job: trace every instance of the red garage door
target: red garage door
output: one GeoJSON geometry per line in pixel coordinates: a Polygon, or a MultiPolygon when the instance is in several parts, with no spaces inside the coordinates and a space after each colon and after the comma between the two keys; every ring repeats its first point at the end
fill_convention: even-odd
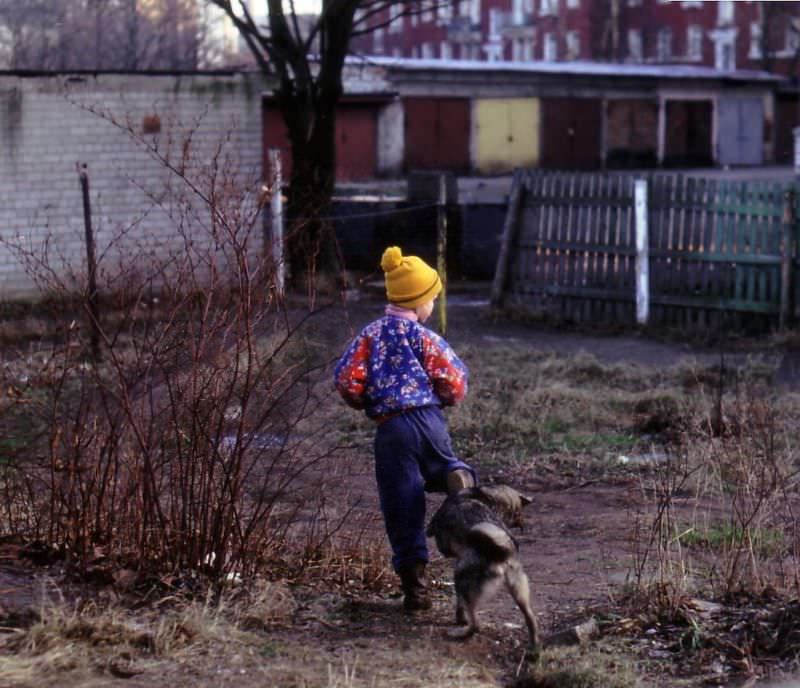
{"type": "Polygon", "coordinates": [[[363,104],[343,104],[338,108],[336,126],[336,177],[338,181],[355,181],[371,179],[376,176],[377,111],[374,105],[363,104]]]}
{"type": "Polygon", "coordinates": [[[602,108],[600,99],[578,98],[542,98],[541,151],[541,166],[550,169],[583,170],[598,169],[601,165],[602,108]]]}
{"type": "Polygon", "coordinates": [[[446,170],[458,173],[468,173],[470,169],[470,99],[454,98],[405,98],[404,102],[405,120],[405,169],[436,170],[446,170]]]}
{"type": "MultiPolygon", "coordinates": [[[[377,118],[379,107],[383,104],[383,100],[371,100],[367,102],[343,103],[338,107],[335,135],[336,151],[336,181],[355,181],[375,178],[377,163],[377,118]]],[[[268,152],[270,148],[277,148],[282,151],[283,173],[284,179],[289,179],[291,174],[291,152],[287,129],[280,113],[274,103],[266,101],[263,108],[263,132],[262,136],[263,148],[263,174],[266,179],[269,173],[268,152]]]]}

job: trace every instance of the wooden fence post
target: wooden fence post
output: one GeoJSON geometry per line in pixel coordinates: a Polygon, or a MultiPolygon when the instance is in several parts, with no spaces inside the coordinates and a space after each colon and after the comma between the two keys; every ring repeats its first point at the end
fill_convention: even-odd
{"type": "Polygon", "coordinates": [[[505,286],[511,247],[515,234],[519,215],[523,184],[521,171],[516,171],[514,175],[501,239],[501,243],[491,291],[490,300],[492,307],[498,307],[502,301],[505,286]]]}
{"type": "Polygon", "coordinates": [[[100,317],[96,276],[97,268],[94,238],[92,224],[89,186],[88,165],[80,162],[77,166],[82,194],[85,231],[85,244],[87,259],[87,266],[88,278],[86,304],[89,313],[90,327],[90,343],[93,360],[98,363],[101,359],[100,342],[100,317]]]}
{"type": "Polygon", "coordinates": [[[788,325],[793,313],[792,305],[794,273],[793,267],[794,261],[794,249],[795,217],[794,209],[795,199],[795,191],[790,189],[784,192],[783,216],[782,220],[783,232],[781,247],[781,280],[779,328],[784,330],[788,325]]]}
{"type": "Polygon", "coordinates": [[[447,327],[447,228],[447,178],[445,174],[441,174],[439,178],[439,188],[437,210],[437,268],[442,284],[442,290],[439,296],[439,303],[438,312],[440,333],[445,336],[447,327]]]}
{"type": "Polygon", "coordinates": [[[282,186],[282,171],[281,154],[279,148],[270,148],[268,152],[269,158],[271,197],[270,201],[271,215],[270,248],[275,267],[276,288],[279,297],[283,297],[285,286],[285,261],[283,251],[283,242],[284,228],[282,186]]]}
{"type": "Polygon", "coordinates": [[[635,265],[636,285],[636,319],[638,324],[647,325],[649,318],[650,297],[649,286],[649,242],[648,219],[648,193],[647,180],[638,178],[635,182],[634,194],[635,202],[636,259],[635,265]]]}

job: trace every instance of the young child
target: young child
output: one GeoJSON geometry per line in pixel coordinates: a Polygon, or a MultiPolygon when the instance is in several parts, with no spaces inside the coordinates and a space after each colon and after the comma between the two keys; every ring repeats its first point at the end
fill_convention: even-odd
{"type": "Polygon", "coordinates": [[[374,444],[376,476],[382,513],[393,554],[392,563],[401,580],[405,609],[409,611],[429,609],[431,604],[424,575],[428,554],[425,532],[425,491],[455,493],[475,484],[474,470],[454,455],[442,407],[457,404],[467,391],[467,369],[443,338],[421,325],[431,316],[435,300],[443,287],[437,272],[416,256],[403,256],[400,248],[394,246],[386,249],[382,257],[388,303],[384,316],[366,326],[347,348],[335,368],[335,386],[349,406],[365,411],[377,424],[374,444]]]}

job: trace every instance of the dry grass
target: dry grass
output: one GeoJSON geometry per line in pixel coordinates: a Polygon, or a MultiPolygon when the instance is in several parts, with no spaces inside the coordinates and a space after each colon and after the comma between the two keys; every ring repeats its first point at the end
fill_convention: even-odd
{"type": "Polygon", "coordinates": [[[544,653],[538,666],[532,668],[528,674],[518,679],[514,684],[514,688],[636,688],[642,685],[630,663],[621,658],[617,649],[595,645],[591,649],[574,647],[568,648],[553,648],[544,653]]]}

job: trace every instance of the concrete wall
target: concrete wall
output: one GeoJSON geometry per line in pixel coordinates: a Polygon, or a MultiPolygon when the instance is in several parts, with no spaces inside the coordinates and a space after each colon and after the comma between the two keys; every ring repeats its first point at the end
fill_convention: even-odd
{"type": "MultiPolygon", "coordinates": [[[[83,204],[76,164],[88,164],[91,203],[102,284],[107,289],[121,288],[121,274],[137,263],[136,270],[147,272],[172,256],[219,247],[226,228],[219,215],[240,215],[239,224],[256,211],[261,175],[261,94],[265,87],[258,75],[228,74],[162,75],[100,74],[67,74],[32,76],[0,73],[0,298],[36,297],[42,285],[29,268],[46,253],[49,266],[72,286],[81,285],[85,261],[83,204]],[[214,215],[200,195],[210,196],[214,178],[220,203],[214,215]],[[220,195],[221,178],[236,179],[220,195]],[[175,170],[158,159],[163,156],[175,170]]],[[[261,231],[257,230],[251,242],[252,251],[260,251],[261,231]]]]}

